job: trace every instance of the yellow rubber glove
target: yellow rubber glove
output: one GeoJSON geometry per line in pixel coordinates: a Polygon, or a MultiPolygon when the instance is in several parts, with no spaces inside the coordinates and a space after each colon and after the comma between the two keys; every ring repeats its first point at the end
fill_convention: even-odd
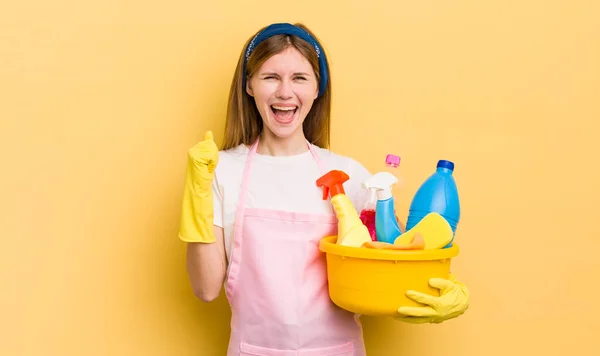
{"type": "Polygon", "coordinates": [[[214,225],[212,184],[214,177],[214,171],[218,163],[219,153],[218,147],[214,141],[212,132],[208,131],[205,135],[204,140],[198,143],[188,150],[188,161],[187,166],[179,234],[180,239],[187,242],[212,243],[216,241],[214,234],[214,225]]]}
{"type": "Polygon", "coordinates": [[[426,294],[414,291],[407,291],[407,297],[418,302],[427,305],[423,307],[400,307],[398,310],[399,316],[394,319],[414,324],[427,323],[439,323],[459,316],[465,312],[469,306],[469,292],[465,285],[457,281],[451,273],[449,280],[437,278],[432,278],[428,283],[434,288],[440,289],[440,296],[436,297],[426,294]]]}

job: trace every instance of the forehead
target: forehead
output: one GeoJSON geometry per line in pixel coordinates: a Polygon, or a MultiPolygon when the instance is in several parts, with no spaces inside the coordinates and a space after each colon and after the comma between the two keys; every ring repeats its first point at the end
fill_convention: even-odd
{"type": "Polygon", "coordinates": [[[304,57],[295,47],[291,46],[281,52],[272,56],[265,61],[259,70],[262,72],[266,71],[285,72],[296,72],[300,71],[309,72],[314,70],[306,57],[304,57]]]}

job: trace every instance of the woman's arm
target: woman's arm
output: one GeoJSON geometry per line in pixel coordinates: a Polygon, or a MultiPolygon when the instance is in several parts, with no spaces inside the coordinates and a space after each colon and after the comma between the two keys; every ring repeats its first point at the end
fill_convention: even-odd
{"type": "Polygon", "coordinates": [[[218,298],[226,273],[226,255],[224,245],[224,233],[218,221],[222,220],[222,197],[218,189],[215,172],[219,159],[219,150],[213,139],[212,131],[207,131],[204,140],[198,143],[188,150],[188,161],[182,206],[182,214],[179,233],[179,238],[188,243],[187,248],[186,268],[195,295],[206,303],[218,298]]]}
{"type": "Polygon", "coordinates": [[[187,248],[187,272],[195,295],[204,302],[210,302],[216,299],[219,295],[225,279],[227,265],[226,256],[224,245],[224,235],[223,228],[214,225],[214,234],[216,241],[213,243],[188,243],[187,248]]]}

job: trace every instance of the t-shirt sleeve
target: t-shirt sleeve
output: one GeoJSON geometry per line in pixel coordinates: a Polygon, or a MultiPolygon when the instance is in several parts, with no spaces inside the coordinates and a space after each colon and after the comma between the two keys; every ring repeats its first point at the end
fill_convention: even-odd
{"type": "Polygon", "coordinates": [[[349,159],[349,167],[348,171],[350,172],[349,177],[350,177],[349,181],[348,194],[356,210],[359,214],[367,202],[369,191],[362,187],[362,182],[366,179],[372,175],[367,168],[357,161],[353,159],[349,159]]]}
{"type": "Polygon", "coordinates": [[[223,223],[224,217],[224,203],[222,191],[222,187],[220,187],[218,180],[217,174],[215,171],[215,175],[212,183],[213,203],[213,213],[214,217],[213,224],[219,227],[223,228],[224,222],[223,223]]]}

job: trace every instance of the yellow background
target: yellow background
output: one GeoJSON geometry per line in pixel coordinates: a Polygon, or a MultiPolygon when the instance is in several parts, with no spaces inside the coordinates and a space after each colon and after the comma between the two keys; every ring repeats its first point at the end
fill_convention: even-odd
{"type": "Polygon", "coordinates": [[[391,151],[403,156],[401,171],[408,184],[396,192],[399,214],[404,221],[412,195],[440,158],[454,160],[463,208],[457,241],[463,249],[452,270],[472,290],[472,308],[459,319],[439,325],[412,326],[386,320],[364,319],[369,356],[410,355],[599,355],[600,315],[598,307],[600,175],[598,165],[600,122],[600,6],[597,1],[307,1],[290,4],[279,1],[49,1],[4,2],[0,11],[0,162],[1,166],[0,355],[224,355],[228,338],[229,312],[225,297],[206,305],[193,297],[184,269],[184,245],[176,239],[187,149],[211,129],[220,143],[230,80],[244,41],[259,27],[275,21],[303,21],[321,37],[331,61],[334,87],[333,151],[360,159],[372,172],[380,169],[383,156],[391,151]]]}

